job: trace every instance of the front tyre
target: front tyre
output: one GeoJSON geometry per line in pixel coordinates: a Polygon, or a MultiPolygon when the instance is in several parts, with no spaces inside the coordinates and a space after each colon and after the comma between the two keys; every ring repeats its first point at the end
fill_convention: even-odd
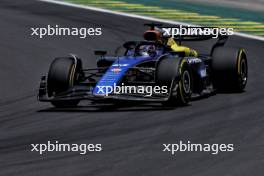
{"type": "Polygon", "coordinates": [[[169,85],[170,89],[169,93],[169,97],[167,101],[163,103],[163,105],[168,106],[184,106],[188,104],[191,98],[192,92],[193,83],[192,76],[189,66],[185,58],[165,58],[158,63],[157,72],[157,78],[160,83],[169,85]]]}
{"type": "MultiPolygon", "coordinates": [[[[82,64],[80,59],[73,57],[59,57],[61,58],[57,58],[51,63],[50,68],[48,73],[47,84],[47,89],[48,95],[49,97],[53,96],[57,96],[65,92],[75,85],[74,84],[78,81],[78,78],[81,74],[82,64]]],[[[73,107],[78,105],[79,101],[80,100],[61,100],[59,101],[51,101],[51,104],[55,106],[56,107],[73,107]]]]}

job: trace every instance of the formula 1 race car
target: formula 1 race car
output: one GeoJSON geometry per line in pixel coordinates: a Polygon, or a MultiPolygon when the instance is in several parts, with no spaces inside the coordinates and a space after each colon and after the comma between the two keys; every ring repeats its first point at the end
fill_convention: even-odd
{"type": "MultiPolygon", "coordinates": [[[[96,68],[83,68],[81,59],[74,55],[67,57],[58,57],[51,63],[47,77],[42,75],[38,97],[39,101],[50,102],[56,107],[70,107],[77,106],[81,100],[91,100],[94,102],[115,102],[115,100],[154,102],[160,102],[164,105],[169,106],[177,106],[186,105],[193,98],[209,95],[217,91],[234,92],[242,92],[246,86],[248,73],[246,52],[242,49],[224,47],[228,37],[219,35],[217,42],[212,46],[210,54],[205,55],[199,54],[196,56],[192,56],[180,51],[175,51],[162,42],[157,42],[156,38],[160,35],[152,23],[144,35],[145,40],[141,41],[131,41],[124,43],[123,47],[125,51],[121,56],[106,56],[106,51],[95,51],[95,55],[99,57],[96,68]]],[[[180,36],[174,37],[175,41],[181,44],[182,41],[197,41],[210,39],[206,36],[180,36]]]]}

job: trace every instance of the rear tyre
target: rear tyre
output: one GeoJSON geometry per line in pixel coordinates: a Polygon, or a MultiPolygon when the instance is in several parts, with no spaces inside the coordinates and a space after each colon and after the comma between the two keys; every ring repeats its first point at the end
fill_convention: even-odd
{"type": "Polygon", "coordinates": [[[169,98],[165,103],[164,101],[163,105],[168,106],[184,106],[188,104],[190,100],[192,92],[192,88],[193,84],[192,75],[188,64],[186,60],[187,59],[181,58],[166,58],[161,60],[158,64],[157,69],[157,81],[163,85],[167,85],[170,89],[169,94],[169,98]]]}
{"type": "Polygon", "coordinates": [[[229,92],[242,92],[244,89],[247,83],[248,75],[248,70],[247,59],[245,51],[243,49],[239,49],[222,47],[219,47],[214,50],[212,57],[212,76],[213,84],[216,89],[220,91],[229,92]]]}
{"type": "MultiPolygon", "coordinates": [[[[51,63],[50,68],[48,73],[47,84],[47,89],[48,95],[49,97],[53,96],[57,96],[68,90],[75,85],[78,79],[78,78],[81,74],[82,65],[81,60],[76,58],[70,57],[59,57],[61,58],[57,58],[51,63]]],[[[50,103],[56,107],[73,107],[78,105],[79,101],[80,100],[65,100],[61,101],[53,101],[50,103]]]]}

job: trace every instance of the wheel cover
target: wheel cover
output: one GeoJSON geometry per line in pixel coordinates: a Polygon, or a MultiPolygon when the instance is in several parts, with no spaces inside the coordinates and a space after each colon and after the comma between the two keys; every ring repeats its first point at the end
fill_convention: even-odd
{"type": "Polygon", "coordinates": [[[183,88],[185,93],[189,93],[191,88],[191,80],[189,72],[186,70],[185,70],[182,75],[182,80],[183,88]]]}
{"type": "Polygon", "coordinates": [[[247,68],[247,64],[245,59],[242,59],[240,65],[240,73],[242,84],[243,85],[245,85],[247,81],[247,70],[248,72],[247,68]]]}

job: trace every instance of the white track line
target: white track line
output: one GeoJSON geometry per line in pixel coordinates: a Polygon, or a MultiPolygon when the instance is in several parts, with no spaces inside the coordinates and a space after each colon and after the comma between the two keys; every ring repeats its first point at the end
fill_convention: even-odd
{"type": "MultiPolygon", "coordinates": [[[[170,20],[166,20],[150,17],[143,16],[139,15],[131,14],[123,12],[118,12],[110,10],[94,7],[82,5],[66,2],[55,0],[37,0],[40,1],[45,2],[62,5],[76,8],[85,9],[100,12],[106,13],[123,16],[127,17],[140,19],[147,20],[155,22],[159,22],[171,24],[176,25],[191,25],[195,26],[192,24],[191,24],[180,22],[170,20]]],[[[248,38],[263,41],[264,41],[264,37],[256,36],[248,34],[241,33],[239,32],[235,32],[235,35],[246,38],[248,38]]]]}

